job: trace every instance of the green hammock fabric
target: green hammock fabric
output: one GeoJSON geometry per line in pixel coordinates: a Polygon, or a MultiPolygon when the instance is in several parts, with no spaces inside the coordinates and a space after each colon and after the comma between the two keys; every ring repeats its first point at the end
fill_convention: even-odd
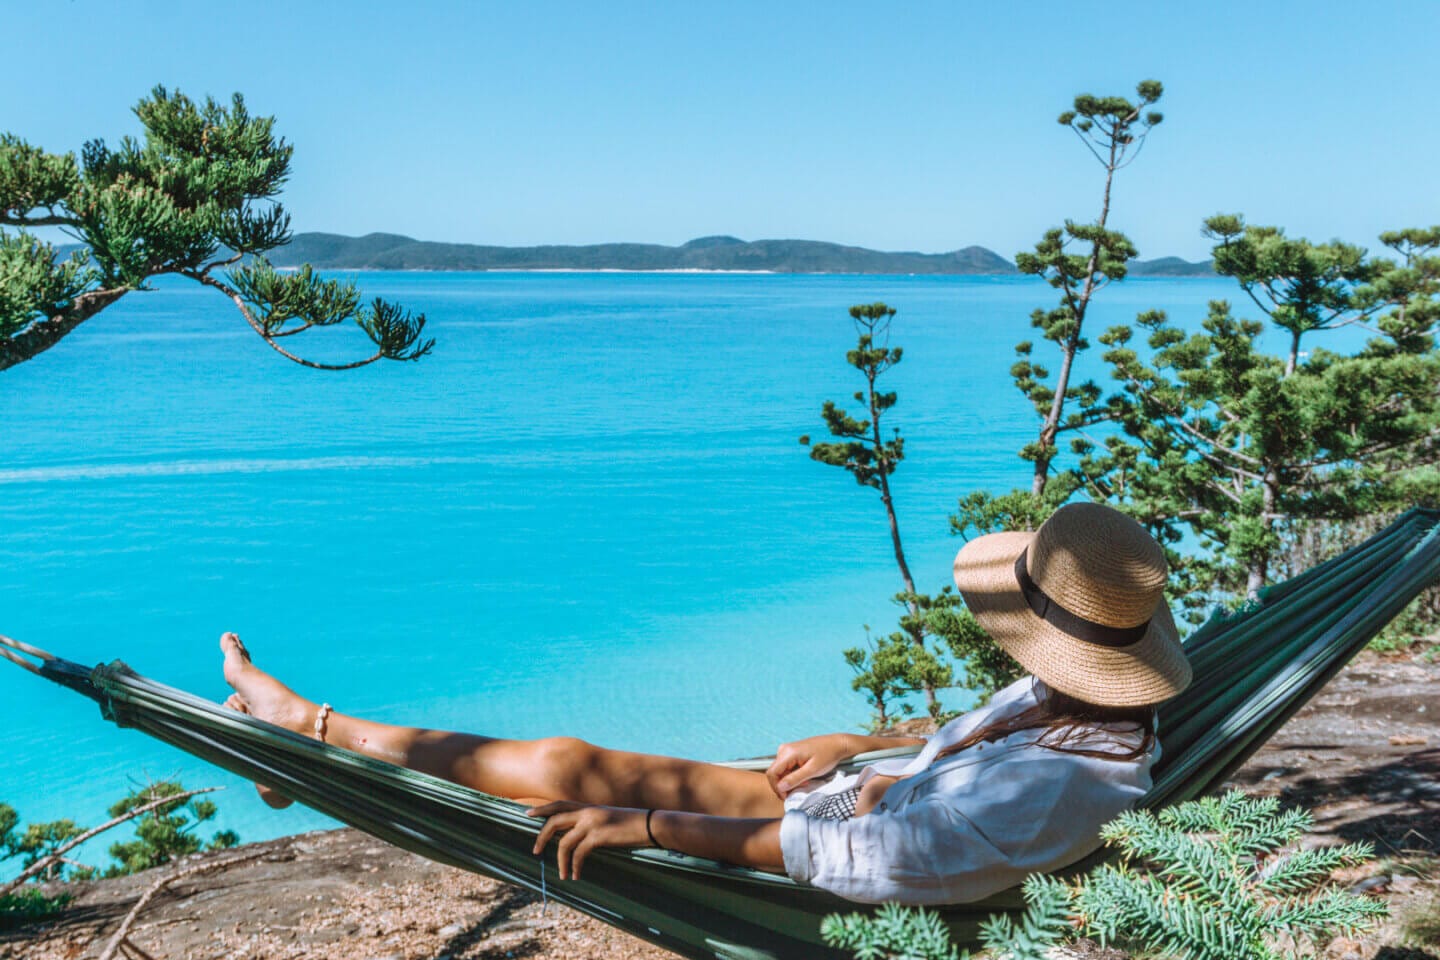
{"type": "MultiPolygon", "coordinates": [[[[841,957],[819,940],[819,923],[826,914],[869,909],[776,874],[729,866],[664,851],[600,851],[590,856],[583,881],[556,882],[553,865],[529,852],[539,824],[523,814],[521,805],[301,737],[143,677],[118,661],[89,669],[2,637],[0,655],[97,701],[106,719],[140,730],[245,778],[263,783],[352,826],[426,857],[523,886],[687,957],[747,959],[841,957]]],[[[1228,618],[1213,618],[1185,643],[1196,676],[1190,689],[1161,709],[1162,757],[1144,804],[1156,808],[1214,791],[1419,592],[1440,578],[1440,514],[1413,509],[1376,536],[1321,566],[1268,590],[1252,607],[1228,618]]],[[[982,902],[940,908],[960,945],[974,943],[979,922],[995,912],[1019,906],[1019,892],[1014,889],[982,902]]],[[[742,764],[764,767],[768,759],[742,764]]]]}

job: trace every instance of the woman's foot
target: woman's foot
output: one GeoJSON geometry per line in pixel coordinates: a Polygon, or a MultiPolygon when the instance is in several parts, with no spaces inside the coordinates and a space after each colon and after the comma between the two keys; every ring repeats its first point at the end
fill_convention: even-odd
{"type": "Polygon", "coordinates": [[[282,683],[258,668],[252,662],[248,651],[235,633],[224,633],[220,639],[220,646],[225,655],[223,670],[226,682],[235,690],[247,713],[257,718],[301,734],[311,735],[318,705],[301,697],[282,683]]]}
{"type": "MultiPolygon", "coordinates": [[[[247,650],[236,634],[227,632],[219,639],[224,658],[223,672],[226,682],[236,690],[224,703],[226,707],[305,735],[312,735],[318,706],[299,696],[279,681],[255,667],[247,650]]],[[[257,784],[257,791],[266,803],[275,808],[287,807],[294,801],[271,789],[257,784]]]]}

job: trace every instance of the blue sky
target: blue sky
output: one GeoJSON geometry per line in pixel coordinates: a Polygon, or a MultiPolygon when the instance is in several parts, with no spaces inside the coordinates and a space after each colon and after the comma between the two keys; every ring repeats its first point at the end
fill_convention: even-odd
{"type": "Polygon", "coordinates": [[[978,242],[1010,257],[1064,217],[1094,218],[1101,170],[1054,118],[1078,91],[1130,93],[1143,77],[1163,80],[1166,121],[1116,187],[1115,225],[1127,230],[1145,255],[1205,256],[1200,219],[1230,210],[1317,240],[1336,237],[1372,245],[1383,228],[1440,222],[1440,126],[1433,109],[1440,2],[986,3],[278,3],[208,6],[89,0],[40,3],[0,0],[9,80],[0,89],[0,126],[55,151],[136,131],[129,107],[156,82],[197,94],[242,91],[255,111],[271,113],[297,149],[287,200],[296,229],[358,234],[383,230],[436,240],[509,244],[645,241],[677,243],[706,234],[825,239],[885,249],[947,250],[978,242]]]}

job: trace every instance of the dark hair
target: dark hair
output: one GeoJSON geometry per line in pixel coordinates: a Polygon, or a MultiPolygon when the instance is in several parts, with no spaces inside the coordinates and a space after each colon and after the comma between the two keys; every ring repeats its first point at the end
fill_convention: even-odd
{"type": "Polygon", "coordinates": [[[1097,705],[1063,693],[1044,684],[1036,679],[1038,703],[1016,715],[993,721],[980,727],[955,744],[944,749],[936,756],[937,760],[978,744],[1000,740],[1014,733],[1039,728],[1044,728],[1034,744],[1055,751],[1111,760],[1136,760],[1150,751],[1156,740],[1154,706],[1120,707],[1097,705]],[[1106,724],[1126,724],[1142,734],[1139,745],[1130,746],[1130,737],[1102,729],[1106,724]]]}

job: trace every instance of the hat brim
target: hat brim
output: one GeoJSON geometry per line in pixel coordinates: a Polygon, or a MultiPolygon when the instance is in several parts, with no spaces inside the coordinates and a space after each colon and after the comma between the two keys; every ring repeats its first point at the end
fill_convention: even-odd
{"type": "Polygon", "coordinates": [[[1093,704],[1116,706],[1137,706],[1162,703],[1189,685],[1192,676],[1168,603],[1159,604],[1143,637],[1128,646],[1111,647],[1074,638],[1036,615],[1027,605],[1015,575],[1015,561],[1034,539],[1034,533],[1006,532],[977,537],[958,552],[954,566],[954,581],[972,614],[995,642],[1025,668],[1053,688],[1093,704]]]}

